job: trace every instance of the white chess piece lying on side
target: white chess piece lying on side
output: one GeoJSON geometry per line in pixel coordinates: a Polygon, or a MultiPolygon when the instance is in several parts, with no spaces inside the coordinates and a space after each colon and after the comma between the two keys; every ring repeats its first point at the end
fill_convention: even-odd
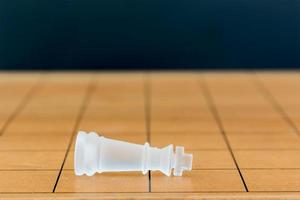
{"type": "Polygon", "coordinates": [[[83,131],[79,131],[77,137],[75,147],[74,161],[75,175],[81,175],[85,174],[92,177],[95,173],[110,172],[133,171],[141,171],[145,174],[150,170],[158,170],[170,177],[173,168],[173,176],[182,176],[183,170],[192,170],[192,154],[184,154],[184,147],[178,146],[176,148],[176,153],[173,152],[173,145],[169,145],[163,148],[151,147],[147,142],[143,145],[135,144],[117,140],[109,139],[99,135],[94,132],[87,133],[83,131]]]}

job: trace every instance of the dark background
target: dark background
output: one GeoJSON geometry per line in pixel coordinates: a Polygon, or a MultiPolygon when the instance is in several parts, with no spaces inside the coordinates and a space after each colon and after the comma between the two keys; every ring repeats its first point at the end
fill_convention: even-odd
{"type": "Polygon", "coordinates": [[[207,69],[224,68],[295,68],[300,67],[300,0],[0,0],[0,69],[156,69],[160,68],[167,69],[194,69],[203,68],[207,69]]]}

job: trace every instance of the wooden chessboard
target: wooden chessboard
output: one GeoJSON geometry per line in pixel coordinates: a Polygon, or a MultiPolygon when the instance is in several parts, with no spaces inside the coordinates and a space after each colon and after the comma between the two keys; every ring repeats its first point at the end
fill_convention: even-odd
{"type": "Polygon", "coordinates": [[[31,198],[44,199],[90,199],[165,198],[180,199],[184,198],[199,199],[300,199],[300,74],[296,72],[272,72],[164,72],[102,73],[95,72],[79,73],[0,73],[0,198],[27,199],[31,198]],[[119,173],[102,173],[90,177],[84,176],[78,177],[74,175],[73,164],[74,139],[78,130],[96,131],[107,137],[143,144],[147,141],[154,146],[162,147],[169,144],[182,145],[194,155],[193,171],[184,173],[184,177],[167,177],[156,171],[143,176],[141,172],[119,173]]]}

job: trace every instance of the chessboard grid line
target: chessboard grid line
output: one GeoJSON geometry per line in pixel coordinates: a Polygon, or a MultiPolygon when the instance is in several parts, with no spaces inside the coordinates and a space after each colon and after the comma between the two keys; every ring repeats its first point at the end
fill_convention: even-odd
{"type": "Polygon", "coordinates": [[[34,84],[25,95],[18,105],[17,105],[15,110],[13,110],[13,111],[4,124],[0,131],[0,136],[3,136],[6,130],[13,121],[23,109],[31,99],[38,90],[39,89],[41,88],[42,83],[43,83],[45,78],[45,74],[39,74],[40,76],[38,80],[37,79],[35,84],[34,82],[34,84]]]}
{"type": "MultiPolygon", "coordinates": [[[[144,88],[143,86],[144,95],[144,99],[145,111],[144,109],[145,115],[145,121],[146,135],[147,141],[151,146],[151,100],[152,96],[151,89],[151,80],[148,73],[145,73],[143,76],[144,88]]],[[[152,179],[151,175],[151,171],[149,169],[148,174],[148,192],[152,192],[152,185],[151,179],[152,179]]]]}
{"type": "Polygon", "coordinates": [[[300,132],[297,127],[292,120],[281,104],[272,93],[268,88],[258,76],[257,73],[254,73],[253,78],[253,82],[262,95],[268,100],[273,107],[282,117],[289,125],[293,130],[295,134],[297,134],[300,138],[300,132]]]}
{"type": "Polygon", "coordinates": [[[57,186],[61,176],[66,160],[72,144],[72,142],[76,134],[76,132],[78,128],[83,117],[89,102],[94,91],[95,85],[93,78],[94,77],[91,77],[88,84],[84,98],[80,107],[79,110],[74,127],[72,132],[73,132],[70,138],[66,152],[61,166],[57,177],[53,188],[52,193],[55,193],[56,191],[57,186]]]}
{"type": "Polygon", "coordinates": [[[210,109],[217,124],[220,130],[221,135],[222,135],[224,140],[226,144],[236,167],[246,192],[249,192],[248,188],[242,173],[240,169],[237,161],[234,154],[228,139],[223,126],[219,113],[213,99],[206,81],[205,78],[201,77],[200,77],[199,81],[199,85],[203,92],[204,97],[208,105],[209,109],[210,109]]]}

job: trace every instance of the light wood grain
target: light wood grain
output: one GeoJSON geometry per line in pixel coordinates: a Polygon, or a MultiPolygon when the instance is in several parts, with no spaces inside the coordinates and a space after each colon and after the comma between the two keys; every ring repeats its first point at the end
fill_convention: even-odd
{"type": "Polygon", "coordinates": [[[0,193],[22,193],[47,192],[51,192],[57,175],[59,173],[56,171],[0,171],[0,175],[1,179],[0,184],[0,193]]]}
{"type": "Polygon", "coordinates": [[[25,135],[11,136],[5,135],[0,138],[0,150],[34,150],[38,151],[43,150],[66,150],[70,140],[70,136],[54,136],[44,135],[40,136],[32,135],[25,135]]]}
{"type": "Polygon", "coordinates": [[[292,170],[284,169],[286,170],[278,169],[274,169],[272,170],[242,170],[242,172],[244,176],[250,191],[276,191],[274,192],[283,191],[299,191],[300,187],[300,170],[292,170]]]}
{"type": "Polygon", "coordinates": [[[160,146],[161,147],[171,143],[171,144],[184,146],[186,149],[191,150],[217,149],[227,149],[227,147],[222,135],[220,134],[201,134],[193,133],[186,131],[188,132],[180,132],[170,133],[172,132],[166,133],[161,133],[157,132],[157,133],[151,135],[151,143],[156,146],[160,146]]]}
{"type": "Polygon", "coordinates": [[[24,135],[29,134],[27,135],[37,134],[37,135],[45,133],[50,134],[60,133],[64,133],[68,135],[73,131],[76,121],[73,119],[63,119],[57,118],[47,119],[31,118],[28,118],[24,119],[15,119],[7,129],[7,133],[23,133],[24,135]]]}
{"type": "Polygon", "coordinates": [[[0,92],[1,96],[0,101],[0,130],[4,128],[5,124],[9,121],[13,114],[17,111],[22,104],[24,100],[28,96],[29,96],[32,91],[39,80],[41,76],[42,75],[36,74],[28,75],[16,74],[12,74],[6,73],[8,74],[0,74],[0,92]]]}
{"type": "Polygon", "coordinates": [[[61,165],[65,155],[65,151],[0,151],[0,170],[59,170],[61,167],[61,165]]]}
{"type": "Polygon", "coordinates": [[[91,177],[85,176],[75,176],[74,171],[64,170],[61,176],[62,176],[60,181],[58,185],[57,192],[148,192],[148,176],[143,176],[141,172],[119,173],[121,174],[115,173],[108,173],[98,174],[91,177]]]}
{"type": "Polygon", "coordinates": [[[193,169],[236,169],[236,166],[230,153],[230,151],[226,150],[195,150],[193,151],[187,151],[188,153],[192,153],[193,155],[193,169]]]}
{"type": "Polygon", "coordinates": [[[274,101],[274,102],[283,113],[285,117],[289,119],[298,130],[299,133],[300,129],[300,114],[299,110],[300,104],[300,97],[298,91],[299,91],[300,81],[297,73],[289,73],[282,77],[277,74],[258,74],[257,76],[263,87],[268,90],[274,101]],[[275,81],[278,80],[278,82],[275,81]]]}
{"type": "Polygon", "coordinates": [[[300,191],[299,175],[300,165],[299,155],[300,147],[300,97],[299,92],[300,84],[299,73],[289,72],[260,72],[256,73],[238,72],[178,72],[158,73],[154,72],[110,73],[92,73],[64,72],[62,73],[0,73],[0,118],[0,198],[31,199],[174,199],[299,199],[300,191]],[[194,154],[193,171],[184,173],[184,177],[167,177],[157,171],[145,176],[139,172],[121,173],[103,173],[90,177],[84,176],[78,177],[74,175],[73,157],[75,137],[78,130],[95,131],[107,137],[142,144],[148,141],[154,146],[163,147],[169,144],[184,146],[186,151],[194,154]]]}
{"type": "Polygon", "coordinates": [[[280,169],[299,168],[300,170],[300,150],[269,150],[265,151],[261,150],[250,150],[252,151],[245,150],[242,150],[238,151],[234,151],[234,154],[238,163],[240,168],[253,168],[280,169]]]}
{"type": "Polygon", "coordinates": [[[185,173],[185,175],[181,177],[169,177],[165,176],[160,173],[153,173],[152,180],[152,188],[154,192],[201,192],[199,191],[206,192],[226,192],[224,191],[233,192],[239,192],[244,191],[243,185],[237,171],[235,170],[193,170],[195,171],[185,173]]]}
{"type": "Polygon", "coordinates": [[[231,145],[233,149],[300,149],[300,140],[299,136],[294,133],[285,134],[271,134],[255,133],[248,132],[250,133],[238,134],[228,134],[228,138],[231,145]]]}

